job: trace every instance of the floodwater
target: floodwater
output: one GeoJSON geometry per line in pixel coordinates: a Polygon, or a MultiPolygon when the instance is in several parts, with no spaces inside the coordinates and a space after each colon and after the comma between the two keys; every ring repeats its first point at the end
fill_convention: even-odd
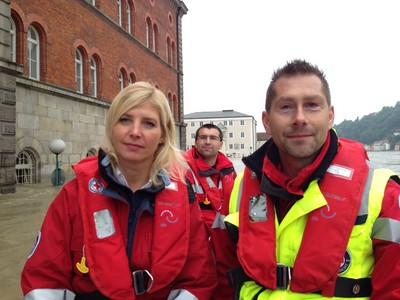
{"type": "MultiPolygon", "coordinates": [[[[10,194],[0,195],[0,288],[2,300],[19,300],[23,298],[20,286],[20,274],[27,257],[32,247],[48,207],[61,188],[52,185],[50,178],[44,178],[40,184],[29,184],[17,185],[16,193],[10,194]]],[[[389,168],[400,174],[400,151],[387,151],[383,152],[368,152],[371,161],[389,168]]],[[[243,171],[243,163],[237,158],[232,160],[237,172],[243,171]]]]}
{"type": "Polygon", "coordinates": [[[24,298],[20,287],[20,274],[27,257],[29,254],[48,207],[50,203],[58,193],[61,187],[54,187],[51,183],[50,178],[44,179],[42,183],[17,185],[15,193],[0,195],[0,276],[0,288],[2,300],[15,300],[24,298]]]}
{"type": "Polygon", "coordinates": [[[393,170],[395,172],[400,175],[400,151],[370,151],[369,150],[368,155],[371,161],[375,163],[379,166],[393,170]]]}

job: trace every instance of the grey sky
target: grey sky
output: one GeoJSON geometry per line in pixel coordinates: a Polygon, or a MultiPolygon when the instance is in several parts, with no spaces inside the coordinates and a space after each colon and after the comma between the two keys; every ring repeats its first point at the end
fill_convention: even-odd
{"type": "Polygon", "coordinates": [[[369,0],[278,0],[250,0],[245,2],[233,0],[183,0],[190,11],[183,18],[183,43],[185,107],[185,113],[231,109],[254,116],[257,122],[257,131],[263,131],[261,118],[267,86],[273,70],[296,58],[303,58],[320,67],[326,74],[331,89],[332,103],[335,108],[335,124],[381,110],[383,106],[394,106],[400,99],[400,18],[398,14],[400,10],[400,1],[394,0],[373,1],[369,0]]]}

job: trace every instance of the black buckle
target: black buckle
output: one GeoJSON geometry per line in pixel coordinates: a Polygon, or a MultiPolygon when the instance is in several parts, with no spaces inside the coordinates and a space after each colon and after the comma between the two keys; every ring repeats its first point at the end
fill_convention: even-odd
{"type": "Polygon", "coordinates": [[[290,283],[292,275],[292,269],[289,267],[279,263],[277,264],[276,275],[277,289],[284,290],[286,290],[288,286],[290,283]]]}
{"type": "Polygon", "coordinates": [[[149,271],[145,270],[139,270],[132,272],[133,281],[133,285],[135,292],[136,295],[140,295],[145,293],[149,291],[152,287],[154,280],[152,276],[149,271]]]}

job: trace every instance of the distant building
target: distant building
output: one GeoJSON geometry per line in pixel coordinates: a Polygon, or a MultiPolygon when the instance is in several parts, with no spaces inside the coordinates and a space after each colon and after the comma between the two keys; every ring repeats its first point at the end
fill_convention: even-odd
{"type": "Polygon", "coordinates": [[[184,119],[187,124],[186,133],[186,137],[187,149],[191,148],[194,144],[195,134],[196,130],[203,124],[210,123],[217,125],[222,131],[224,135],[224,143],[223,148],[221,151],[228,156],[234,158],[246,156],[252,153],[256,148],[257,141],[256,130],[256,122],[253,116],[248,115],[232,110],[224,110],[220,111],[214,111],[196,112],[184,115],[184,119]]]}
{"type": "Polygon", "coordinates": [[[258,132],[257,135],[257,144],[256,149],[260,148],[271,136],[264,132],[258,132]]]}
{"type": "Polygon", "coordinates": [[[388,140],[379,140],[381,141],[376,141],[371,145],[367,146],[366,149],[368,151],[383,151],[390,150],[390,144],[388,140]]]}
{"type": "Polygon", "coordinates": [[[182,18],[188,10],[183,1],[177,0],[162,1],[148,0],[91,1],[77,0],[64,1],[42,0],[1,0],[2,10],[0,57],[0,161],[0,194],[15,192],[16,183],[31,183],[40,182],[42,176],[49,176],[55,170],[55,155],[49,151],[49,142],[54,139],[62,139],[67,147],[59,156],[64,172],[72,174],[70,166],[85,157],[96,153],[103,136],[105,115],[111,101],[122,88],[135,81],[147,81],[158,87],[168,98],[175,121],[178,142],[181,148],[185,148],[185,127],[183,115],[182,26],[182,18]]]}

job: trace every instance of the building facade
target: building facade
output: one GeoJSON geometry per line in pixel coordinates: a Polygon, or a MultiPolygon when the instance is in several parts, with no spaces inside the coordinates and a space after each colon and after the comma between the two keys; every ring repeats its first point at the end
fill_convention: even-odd
{"type": "Polygon", "coordinates": [[[197,112],[188,114],[185,114],[184,119],[187,124],[186,132],[187,150],[194,146],[196,130],[203,124],[210,123],[217,125],[222,131],[224,136],[222,141],[224,142],[222,152],[229,157],[240,158],[251,154],[256,148],[257,144],[256,121],[253,116],[248,115],[232,110],[224,110],[220,111],[197,112]]]}
{"type": "Polygon", "coordinates": [[[260,148],[267,140],[271,138],[272,137],[265,132],[258,132],[257,135],[257,140],[256,149],[260,148]]]}
{"type": "Polygon", "coordinates": [[[175,120],[178,144],[184,150],[186,141],[183,113],[182,30],[182,18],[188,10],[184,3],[179,0],[36,0],[0,0],[2,11],[0,26],[1,40],[6,42],[0,44],[0,129],[0,193],[15,192],[15,184],[40,182],[42,177],[52,176],[56,165],[56,156],[49,149],[50,142],[56,138],[65,141],[65,149],[58,157],[61,162],[61,168],[67,176],[72,174],[71,165],[85,157],[96,153],[103,137],[105,116],[111,101],[122,88],[135,81],[147,81],[155,85],[167,96],[175,120]]]}

